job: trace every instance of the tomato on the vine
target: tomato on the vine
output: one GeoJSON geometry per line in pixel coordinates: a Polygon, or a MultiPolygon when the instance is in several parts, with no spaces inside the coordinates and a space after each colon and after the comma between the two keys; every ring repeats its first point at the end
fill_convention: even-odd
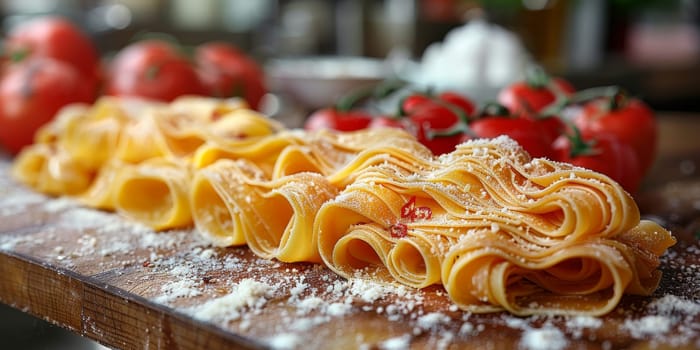
{"type": "Polygon", "coordinates": [[[416,139],[430,149],[434,154],[438,155],[451,152],[460,141],[461,131],[460,126],[466,125],[459,111],[443,104],[428,102],[417,106],[407,118],[415,132],[416,139]]]}
{"type": "Polygon", "coordinates": [[[643,175],[639,170],[638,159],[632,147],[619,139],[614,134],[600,133],[594,136],[583,137],[579,135],[561,135],[552,145],[557,160],[568,163],[602,173],[617,181],[627,192],[634,193],[638,189],[643,175]]]}
{"type": "Polygon", "coordinates": [[[323,108],[312,113],[305,122],[304,127],[306,130],[311,131],[326,129],[341,131],[354,131],[367,128],[370,124],[372,120],[372,116],[362,111],[357,110],[345,111],[341,111],[335,108],[323,108]]]}
{"type": "Polygon", "coordinates": [[[546,107],[554,103],[558,98],[571,96],[575,92],[575,88],[567,81],[563,79],[554,77],[545,77],[543,78],[534,80],[528,80],[516,82],[501,90],[498,96],[498,102],[510,110],[513,115],[539,113],[546,107]]]}
{"type": "Polygon", "coordinates": [[[644,173],[650,168],[654,160],[656,152],[658,131],[653,112],[645,103],[638,99],[616,95],[608,98],[596,99],[585,104],[579,114],[574,117],[574,123],[580,130],[584,137],[596,137],[601,134],[612,134],[622,142],[630,145],[635,152],[639,161],[639,172],[644,173]]]}
{"type": "Polygon", "coordinates": [[[90,86],[85,85],[81,74],[72,66],[60,61],[46,58],[34,58],[9,67],[0,80],[0,142],[10,153],[16,153],[33,141],[33,136],[37,129],[54,118],[55,114],[63,107],[71,103],[91,103],[94,98],[94,92],[90,86]]]}
{"type": "Polygon", "coordinates": [[[564,133],[567,128],[565,124],[560,117],[556,116],[537,116],[530,119],[535,120],[543,134],[543,137],[547,138],[550,143],[557,139],[560,135],[564,133]]]}
{"type": "Polygon", "coordinates": [[[406,115],[410,115],[420,106],[426,104],[434,104],[432,97],[425,94],[419,93],[415,93],[405,97],[400,103],[400,114],[405,116],[406,115]]]}
{"type": "Polygon", "coordinates": [[[439,100],[450,104],[458,108],[468,117],[473,116],[476,110],[476,107],[474,103],[466,97],[458,93],[449,91],[445,91],[436,96],[439,100]]]}
{"type": "Polygon", "coordinates": [[[407,96],[400,102],[400,115],[409,115],[414,114],[415,111],[425,105],[441,105],[450,108],[457,109],[459,113],[463,114],[465,120],[474,114],[476,107],[474,103],[466,97],[458,93],[451,91],[443,91],[436,96],[420,93],[414,93],[407,96]]]}
{"type": "Polygon", "coordinates": [[[134,43],[119,51],[112,62],[106,88],[107,95],[124,96],[135,96],[164,101],[171,101],[181,95],[203,95],[205,91],[191,62],[172,45],[164,41],[148,40],[134,43]]]}
{"type": "Polygon", "coordinates": [[[502,135],[506,135],[518,142],[532,157],[552,157],[551,141],[536,120],[529,119],[510,116],[485,116],[472,122],[469,127],[476,137],[485,138],[494,138],[502,135]]]}
{"type": "Polygon", "coordinates": [[[389,116],[382,115],[373,117],[368,127],[369,128],[380,128],[385,127],[396,128],[411,131],[408,120],[404,118],[389,116]]]}
{"type": "Polygon", "coordinates": [[[262,68],[252,59],[232,45],[224,42],[210,42],[199,46],[195,49],[195,60],[200,78],[206,90],[208,95],[221,98],[238,97],[245,99],[252,108],[258,109],[262,98],[267,92],[262,68]]]}
{"type": "Polygon", "coordinates": [[[447,106],[440,104],[429,102],[420,105],[413,109],[412,113],[406,117],[409,121],[420,128],[435,130],[440,130],[449,128],[462,121],[462,120],[458,112],[447,106]]]}

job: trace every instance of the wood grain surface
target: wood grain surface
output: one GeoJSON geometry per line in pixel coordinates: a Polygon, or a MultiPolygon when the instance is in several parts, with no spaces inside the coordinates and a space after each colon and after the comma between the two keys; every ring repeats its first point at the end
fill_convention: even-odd
{"type": "Polygon", "coordinates": [[[213,248],[201,240],[193,229],[156,233],[109,213],[85,208],[66,198],[49,198],[17,185],[8,176],[8,161],[0,162],[0,301],[111,347],[123,349],[156,348],[160,349],[287,348],[314,349],[340,348],[393,349],[403,348],[432,349],[534,348],[539,349],[700,348],[700,171],[692,167],[700,165],[700,148],[675,147],[672,152],[664,151],[642,193],[636,198],[644,214],[670,228],[679,241],[662,259],[663,278],[659,289],[650,297],[626,296],[615,311],[600,318],[567,316],[515,317],[506,313],[479,315],[456,310],[439,286],[419,291],[404,287],[341,279],[321,266],[309,264],[288,264],[256,258],[247,248],[213,248]],[[245,284],[259,289],[242,289],[245,284]]]}

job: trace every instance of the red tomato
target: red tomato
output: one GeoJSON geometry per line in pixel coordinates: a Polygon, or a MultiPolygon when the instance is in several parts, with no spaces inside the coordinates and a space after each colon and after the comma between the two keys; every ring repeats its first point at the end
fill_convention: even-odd
{"type": "Polygon", "coordinates": [[[205,93],[195,69],[192,64],[171,45],[162,41],[150,40],[135,43],[128,46],[119,52],[114,58],[111,65],[110,74],[106,89],[107,95],[124,96],[134,96],[164,101],[171,101],[181,95],[201,95],[205,93]]]}
{"type": "Polygon", "coordinates": [[[407,130],[409,130],[408,120],[404,118],[400,118],[389,116],[378,116],[373,118],[368,127],[370,128],[374,128],[389,127],[407,130]]]}
{"type": "Polygon", "coordinates": [[[620,106],[611,106],[611,98],[603,98],[586,103],[580,113],[574,117],[574,123],[585,137],[596,137],[601,134],[611,134],[615,136],[621,141],[631,146],[637,155],[639,162],[639,172],[644,173],[650,168],[655,158],[657,143],[657,128],[653,112],[644,102],[634,98],[622,100],[620,106]]]}
{"type": "Polygon", "coordinates": [[[12,59],[19,59],[33,57],[46,57],[55,59],[71,65],[86,77],[98,79],[99,75],[99,53],[90,38],[71,22],[59,17],[48,16],[37,18],[24,23],[11,30],[4,45],[6,54],[12,59]]]}
{"type": "Polygon", "coordinates": [[[418,93],[407,96],[401,101],[400,108],[400,115],[409,115],[415,112],[416,108],[424,104],[434,104],[433,99],[426,95],[418,93]]]}
{"type": "Polygon", "coordinates": [[[620,184],[628,192],[635,193],[639,187],[642,178],[635,152],[630,145],[620,141],[615,135],[601,133],[592,138],[573,140],[567,135],[562,135],[553,143],[552,147],[556,155],[557,160],[565,162],[605,174],[620,184]]]}
{"type": "Polygon", "coordinates": [[[524,81],[514,83],[499,92],[498,98],[498,102],[510,110],[512,114],[516,115],[537,113],[554,102],[561,96],[570,96],[576,91],[571,84],[560,78],[550,78],[547,84],[543,85],[539,85],[524,81]]]}
{"type": "Polygon", "coordinates": [[[462,142],[463,137],[461,132],[456,131],[456,132],[443,135],[435,135],[431,136],[424,133],[419,135],[418,140],[425,146],[433,152],[433,154],[438,155],[449,153],[453,151],[458,144],[462,142]]]}
{"type": "Polygon", "coordinates": [[[224,42],[211,42],[197,47],[195,54],[195,59],[201,79],[210,96],[219,97],[243,97],[252,108],[258,109],[260,101],[267,91],[265,85],[263,71],[256,61],[239,51],[236,47],[224,42]]]}
{"type": "Polygon", "coordinates": [[[434,130],[438,130],[450,128],[461,121],[460,117],[456,112],[456,111],[444,105],[428,102],[415,107],[412,112],[407,118],[414,124],[420,128],[434,130]]]}
{"type": "Polygon", "coordinates": [[[506,135],[518,142],[532,157],[545,157],[552,158],[551,141],[536,120],[524,118],[501,116],[487,116],[474,121],[469,125],[471,130],[476,137],[485,138],[494,138],[502,135],[506,135]]]}
{"type": "Polygon", "coordinates": [[[92,89],[84,84],[82,76],[74,67],[60,61],[46,58],[34,58],[17,65],[14,65],[7,70],[0,81],[0,141],[10,153],[16,153],[24,146],[32,143],[35,131],[41,126],[53,119],[56,113],[64,106],[71,103],[88,103],[93,102],[94,96],[92,89]]]}
{"type": "Polygon", "coordinates": [[[414,108],[413,113],[407,117],[415,130],[416,139],[434,152],[434,154],[438,155],[451,152],[460,141],[461,135],[461,130],[452,130],[462,125],[462,121],[456,111],[444,105],[436,104],[432,103],[424,103],[414,108]]]}
{"type": "Polygon", "coordinates": [[[304,125],[305,130],[313,131],[323,129],[328,129],[342,131],[352,131],[364,129],[368,127],[372,121],[372,117],[364,112],[360,111],[350,111],[346,112],[340,111],[334,108],[325,108],[316,111],[309,116],[304,125]]]}
{"type": "Polygon", "coordinates": [[[463,111],[466,116],[473,116],[476,110],[476,107],[474,103],[464,96],[454,92],[446,91],[438,94],[438,99],[453,105],[459,108],[463,111]]]}
{"type": "Polygon", "coordinates": [[[534,119],[543,133],[543,137],[544,137],[548,140],[547,142],[551,143],[559,137],[566,129],[566,125],[559,117],[555,116],[550,116],[546,117],[538,117],[534,119]]]}

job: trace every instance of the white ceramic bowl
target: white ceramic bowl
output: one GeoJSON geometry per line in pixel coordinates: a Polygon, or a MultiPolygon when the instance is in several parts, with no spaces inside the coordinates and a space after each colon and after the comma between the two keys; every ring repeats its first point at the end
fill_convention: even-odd
{"type": "Polygon", "coordinates": [[[279,59],[271,60],[266,66],[266,73],[270,90],[292,98],[306,108],[313,109],[331,106],[341,97],[356,90],[375,85],[386,78],[388,70],[383,60],[363,57],[335,56],[318,56],[301,58],[279,59]]]}

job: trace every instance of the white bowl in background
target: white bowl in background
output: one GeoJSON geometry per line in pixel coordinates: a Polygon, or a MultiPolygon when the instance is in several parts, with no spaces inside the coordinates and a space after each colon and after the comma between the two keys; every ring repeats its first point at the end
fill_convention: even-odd
{"type": "Polygon", "coordinates": [[[269,61],[265,68],[270,91],[290,97],[307,109],[315,109],[334,105],[338,98],[362,88],[371,87],[386,79],[389,71],[384,60],[364,57],[343,56],[316,56],[300,58],[280,58],[269,61]]]}

